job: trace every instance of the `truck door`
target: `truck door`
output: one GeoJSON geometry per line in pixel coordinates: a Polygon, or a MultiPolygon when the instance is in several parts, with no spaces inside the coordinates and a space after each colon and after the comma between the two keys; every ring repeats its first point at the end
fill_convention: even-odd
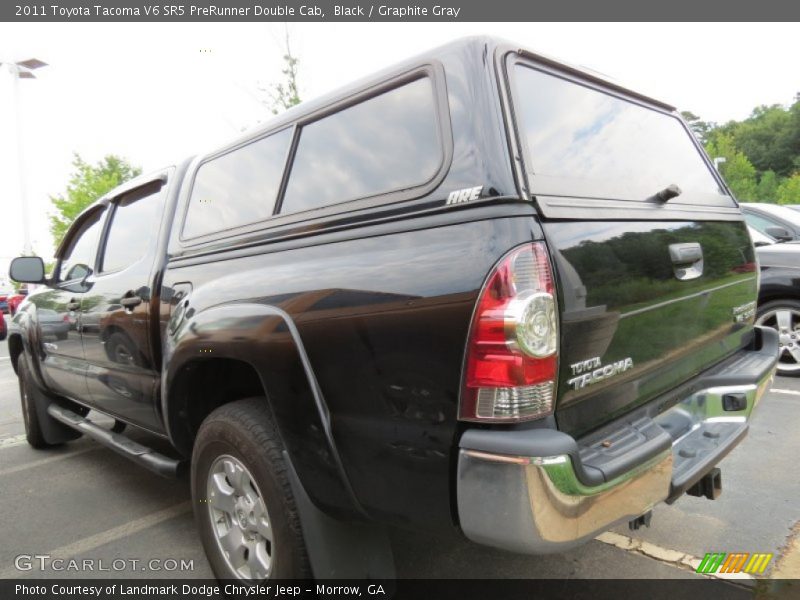
{"type": "Polygon", "coordinates": [[[91,277],[92,289],[84,299],[82,321],[82,340],[87,366],[87,383],[92,402],[98,409],[149,429],[160,430],[161,426],[155,406],[158,365],[155,358],[150,326],[152,294],[151,284],[155,260],[158,232],[161,225],[164,200],[162,181],[158,180],[132,190],[115,199],[110,206],[109,224],[101,242],[96,271],[91,277]]]}
{"type": "Polygon", "coordinates": [[[39,329],[40,349],[43,357],[42,370],[49,386],[66,396],[84,402],[89,401],[85,378],[85,361],[81,338],[82,301],[92,288],[88,280],[94,268],[98,237],[104,221],[105,208],[101,206],[84,216],[70,233],[63,252],[59,258],[54,275],[55,283],[47,290],[31,295],[30,301],[36,308],[36,319],[39,329]]]}

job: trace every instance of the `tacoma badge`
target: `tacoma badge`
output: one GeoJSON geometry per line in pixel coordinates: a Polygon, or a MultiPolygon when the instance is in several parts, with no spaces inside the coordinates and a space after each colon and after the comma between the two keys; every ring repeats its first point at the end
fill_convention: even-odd
{"type": "Polygon", "coordinates": [[[577,390],[604,380],[619,374],[634,367],[632,358],[628,357],[603,366],[599,357],[595,357],[590,359],[578,362],[571,365],[572,374],[576,376],[568,380],[568,384],[574,389],[577,390]]]}

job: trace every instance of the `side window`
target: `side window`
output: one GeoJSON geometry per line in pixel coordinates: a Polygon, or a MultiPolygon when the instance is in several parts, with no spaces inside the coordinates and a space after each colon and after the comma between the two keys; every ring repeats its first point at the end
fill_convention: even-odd
{"type": "Polygon", "coordinates": [[[763,234],[767,234],[767,229],[771,227],[780,227],[786,229],[781,224],[766,217],[753,213],[744,211],[744,216],[747,223],[752,227],[763,234]]]}
{"type": "Polygon", "coordinates": [[[101,272],[111,272],[123,269],[131,265],[143,257],[155,239],[161,219],[163,196],[160,182],[136,190],[124,196],[116,203],[106,240],[100,268],[101,272]]]}
{"type": "Polygon", "coordinates": [[[435,105],[434,89],[431,79],[423,77],[304,126],[301,131],[298,145],[281,209],[281,214],[308,210],[347,201],[414,187],[428,182],[437,172],[443,158],[435,105]]]}
{"type": "Polygon", "coordinates": [[[285,129],[268,137],[258,140],[204,163],[199,167],[193,186],[182,234],[182,238],[191,238],[264,220],[273,214],[292,134],[292,129],[285,129]]]}
{"type": "Polygon", "coordinates": [[[61,259],[58,281],[68,281],[83,279],[89,273],[94,263],[96,246],[103,221],[104,210],[97,210],[83,225],[80,231],[73,240],[68,249],[61,259]]]}

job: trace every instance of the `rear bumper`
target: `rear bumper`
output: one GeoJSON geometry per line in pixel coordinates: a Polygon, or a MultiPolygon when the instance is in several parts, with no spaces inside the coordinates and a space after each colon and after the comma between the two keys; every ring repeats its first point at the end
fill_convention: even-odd
{"type": "Polygon", "coordinates": [[[754,348],[742,351],[719,367],[697,377],[685,389],[690,390],[683,400],[662,411],[663,403],[657,401],[579,441],[554,429],[534,428],[507,430],[470,429],[461,437],[457,475],[457,501],[461,527],[466,536],[476,542],[523,553],[536,554],[558,552],[574,547],[615,525],[638,517],[663,501],[672,502],[710,471],[747,434],[747,421],[773,377],[778,355],[776,331],[758,328],[754,348]]]}

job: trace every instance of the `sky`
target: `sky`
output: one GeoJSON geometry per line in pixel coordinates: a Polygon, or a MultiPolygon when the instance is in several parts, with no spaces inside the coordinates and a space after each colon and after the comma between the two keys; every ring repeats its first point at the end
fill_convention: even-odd
{"type": "Polygon", "coordinates": [[[525,47],[602,73],[625,85],[716,122],[745,119],[756,105],[789,104],[800,89],[800,24],[564,23],[253,23],[249,24],[177,23],[0,23],[0,62],[15,61],[35,57],[50,65],[36,72],[37,80],[20,80],[17,107],[11,75],[0,66],[0,262],[0,273],[5,274],[8,260],[23,251],[21,179],[29,209],[32,246],[37,253],[49,259],[53,251],[46,217],[53,209],[48,197],[65,192],[74,152],[92,163],[114,153],[149,171],[215,147],[272,116],[263,103],[265,86],[281,80],[283,46],[287,27],[293,52],[299,59],[300,97],[311,99],[427,49],[466,35],[495,34],[525,47]],[[17,127],[21,133],[22,178],[18,166],[17,127]]]}

